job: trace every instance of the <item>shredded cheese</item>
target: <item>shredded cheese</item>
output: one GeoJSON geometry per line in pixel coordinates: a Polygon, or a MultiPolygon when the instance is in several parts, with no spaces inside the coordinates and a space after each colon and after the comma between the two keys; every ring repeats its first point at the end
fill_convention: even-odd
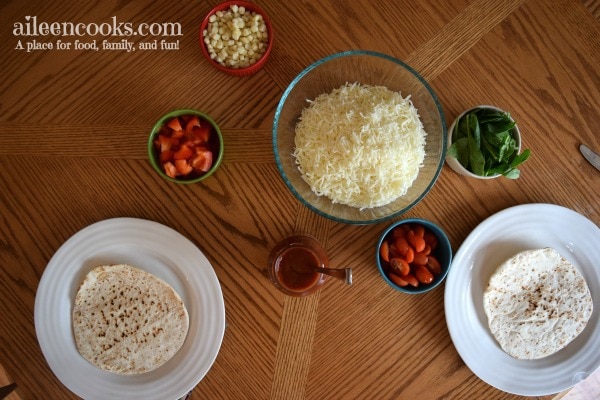
{"type": "Polygon", "coordinates": [[[303,110],[296,127],[294,156],[302,177],[316,194],[326,196],[335,202],[363,209],[383,206],[406,194],[416,178],[425,158],[425,132],[417,111],[410,100],[410,96],[403,98],[401,93],[392,91],[385,87],[347,83],[327,94],[322,94],[313,100],[308,100],[309,105],[303,110]]]}

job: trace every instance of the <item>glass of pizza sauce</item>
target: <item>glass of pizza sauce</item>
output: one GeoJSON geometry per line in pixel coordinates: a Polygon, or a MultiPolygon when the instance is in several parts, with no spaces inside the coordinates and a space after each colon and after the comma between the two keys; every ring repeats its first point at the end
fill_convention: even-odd
{"type": "Polygon", "coordinates": [[[283,239],[274,246],[268,258],[268,274],[270,279],[279,290],[288,295],[298,297],[310,295],[318,290],[326,282],[326,275],[318,270],[328,268],[329,262],[325,249],[321,245],[315,238],[307,235],[293,235],[283,239]]]}

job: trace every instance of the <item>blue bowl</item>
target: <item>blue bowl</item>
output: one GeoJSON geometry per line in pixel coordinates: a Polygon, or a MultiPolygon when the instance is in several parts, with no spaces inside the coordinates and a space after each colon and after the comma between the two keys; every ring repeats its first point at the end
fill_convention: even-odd
{"type": "Polygon", "coordinates": [[[442,283],[448,274],[451,265],[452,257],[452,249],[450,243],[446,234],[439,226],[432,222],[427,220],[416,218],[411,218],[398,221],[389,226],[382,234],[376,246],[376,262],[380,273],[384,280],[393,288],[401,292],[411,294],[418,294],[427,292],[433,289],[442,283]],[[380,252],[381,245],[388,237],[396,227],[405,224],[419,224],[423,226],[437,237],[438,243],[437,248],[431,253],[439,260],[441,267],[441,274],[435,276],[433,281],[429,284],[420,284],[416,288],[410,285],[402,287],[392,282],[386,273],[384,265],[386,262],[381,259],[380,252]]]}

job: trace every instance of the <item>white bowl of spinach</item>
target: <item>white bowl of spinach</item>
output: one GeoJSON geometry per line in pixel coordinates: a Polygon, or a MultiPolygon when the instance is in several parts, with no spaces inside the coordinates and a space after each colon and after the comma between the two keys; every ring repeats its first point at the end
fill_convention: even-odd
{"type": "Polygon", "coordinates": [[[525,161],[530,155],[531,150],[527,149],[521,153],[521,138],[520,131],[515,120],[508,113],[496,107],[487,105],[481,105],[467,110],[457,117],[448,130],[448,141],[450,145],[447,152],[446,161],[451,168],[462,175],[483,179],[489,179],[504,176],[511,179],[519,178],[520,171],[517,167],[525,161]]]}

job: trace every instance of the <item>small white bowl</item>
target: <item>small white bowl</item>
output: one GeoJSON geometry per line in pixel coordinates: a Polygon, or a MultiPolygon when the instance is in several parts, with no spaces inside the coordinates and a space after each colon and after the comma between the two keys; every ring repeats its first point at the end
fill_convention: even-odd
{"type": "MultiPolygon", "coordinates": [[[[499,174],[488,176],[482,176],[474,174],[466,168],[455,158],[447,154],[445,160],[452,170],[453,170],[461,175],[478,179],[494,179],[503,175],[499,174]]],[[[485,108],[501,112],[506,112],[506,111],[491,105],[479,105],[470,108],[461,113],[453,122],[448,129],[447,133],[448,137],[448,149],[452,144],[452,137],[455,125],[459,120],[461,118],[468,113],[476,109],[485,108]]],[[[517,152],[520,153],[521,149],[521,135],[517,123],[511,132],[517,141],[517,152]]],[[[510,117],[513,122],[515,120],[510,117]]]]}

